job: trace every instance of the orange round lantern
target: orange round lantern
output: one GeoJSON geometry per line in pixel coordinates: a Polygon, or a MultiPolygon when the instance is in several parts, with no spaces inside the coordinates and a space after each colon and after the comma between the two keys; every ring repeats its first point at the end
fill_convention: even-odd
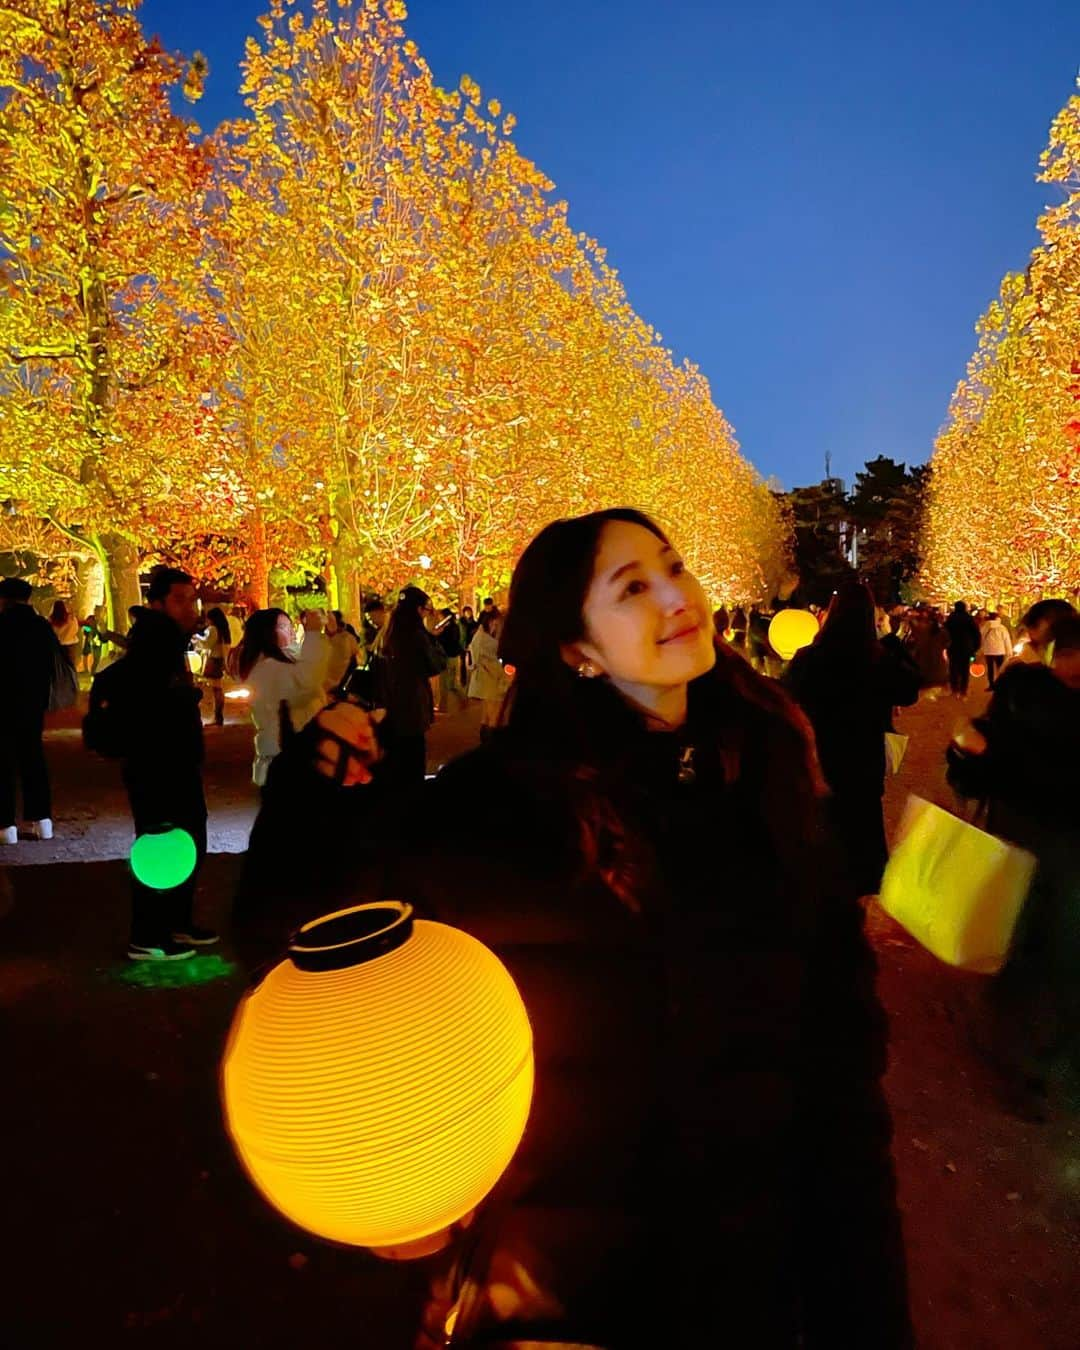
{"type": "Polygon", "coordinates": [[[986,672],[985,664],[977,661],[973,661],[970,668],[970,673],[973,677],[977,678],[985,676],[986,672]]]}
{"type": "Polygon", "coordinates": [[[510,975],[489,948],[458,929],[413,917],[412,907],[397,901],[351,907],[307,924],[295,935],[288,954],[240,1004],[230,1032],[221,1070],[226,1126],[251,1179],[271,1203],[297,1224],[325,1238],[400,1254],[401,1247],[430,1251],[441,1244],[435,1238],[471,1212],[496,1183],[516,1151],[528,1119],[533,1083],[532,1034],[525,1007],[510,975]]]}
{"type": "Polygon", "coordinates": [[[769,644],[781,659],[786,661],[791,659],[797,651],[813,642],[819,631],[819,625],[816,616],[808,610],[798,609],[784,609],[777,613],[771,621],[768,632],[769,644]]]}

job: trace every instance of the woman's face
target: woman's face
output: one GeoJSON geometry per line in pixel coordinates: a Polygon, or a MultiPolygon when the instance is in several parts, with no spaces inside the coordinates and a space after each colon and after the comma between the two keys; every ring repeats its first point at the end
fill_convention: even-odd
{"type": "Polygon", "coordinates": [[[332,611],[327,611],[325,632],[328,636],[332,636],[340,629],[336,617],[332,611]]]}
{"type": "Polygon", "coordinates": [[[572,664],[580,663],[578,653],[619,686],[665,689],[683,685],[711,669],[717,660],[707,599],[698,581],[687,571],[678,553],[642,525],[610,521],[604,528],[584,606],[586,638],[563,654],[572,664]]]}
{"type": "Polygon", "coordinates": [[[284,614],[279,614],[276,621],[275,634],[278,645],[283,650],[292,645],[295,636],[291,620],[284,614]]]}

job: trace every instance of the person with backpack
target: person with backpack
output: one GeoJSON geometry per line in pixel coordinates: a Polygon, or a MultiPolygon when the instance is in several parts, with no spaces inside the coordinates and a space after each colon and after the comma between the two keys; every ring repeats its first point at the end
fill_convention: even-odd
{"type": "Polygon", "coordinates": [[[19,577],[0,580],[0,844],[17,844],[16,805],[17,788],[21,785],[24,816],[35,839],[52,839],[51,790],[43,746],[44,715],[49,706],[57,662],[68,661],[49,622],[30,606],[32,587],[19,577]]]}
{"type": "Polygon", "coordinates": [[[174,827],[184,830],[195,843],[196,863],[190,876],[171,889],[152,889],[133,875],[131,933],[127,956],[134,961],[177,961],[195,956],[195,948],[216,944],[219,935],[193,923],[193,904],[198,874],[207,846],[207,811],[201,778],[204,748],[199,691],[184,657],[200,619],[192,577],[171,567],[153,569],[145,606],[132,628],[125,653],[95,678],[83,727],[84,742],[92,751],[121,761],[123,780],[131,807],[136,837],[174,827]]]}

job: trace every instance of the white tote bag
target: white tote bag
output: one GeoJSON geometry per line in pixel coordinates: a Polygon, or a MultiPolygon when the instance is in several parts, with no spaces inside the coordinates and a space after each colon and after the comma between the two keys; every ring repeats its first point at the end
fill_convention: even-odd
{"type": "Polygon", "coordinates": [[[904,812],[899,837],[884,874],[879,899],[881,906],[919,942],[942,961],[968,971],[991,974],[1001,969],[1007,958],[1015,927],[1037,864],[1034,856],[989,834],[925,800],[912,795],[904,812]]]}
{"type": "Polygon", "coordinates": [[[887,771],[892,774],[898,773],[905,755],[909,740],[909,736],[894,732],[886,732],[884,736],[886,763],[887,771]]]}

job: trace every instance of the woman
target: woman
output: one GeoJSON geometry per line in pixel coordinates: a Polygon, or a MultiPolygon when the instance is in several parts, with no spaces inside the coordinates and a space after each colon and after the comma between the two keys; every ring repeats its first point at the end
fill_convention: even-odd
{"type": "MultiPolygon", "coordinates": [[[[638,512],[619,509],[552,524],[533,541],[516,567],[500,650],[517,669],[501,728],[388,818],[377,742],[366,714],[345,704],[324,713],[282,758],[253,835],[237,915],[237,942],[250,963],[278,951],[291,924],[346,901],[396,895],[494,947],[518,983],[534,1028],[537,1080],[530,1123],[515,1162],[469,1231],[477,1242],[475,1323],[502,1342],[560,1340],[609,1348],[748,1346],[906,1347],[911,1344],[883,1095],[885,1025],[873,993],[873,967],[854,898],[829,886],[830,860],[819,830],[820,787],[805,721],[781,691],[726,648],[716,648],[704,593],[658,528],[638,512]],[[281,873],[279,836],[285,823],[355,840],[353,869],[332,849],[298,879],[281,873]],[[483,840],[474,846],[476,811],[483,810],[483,840]]],[[[455,1288],[428,1317],[440,1326],[455,1288]]]]}
{"type": "Polygon", "coordinates": [[[359,643],[355,632],[347,623],[341,610],[333,610],[327,617],[326,635],[329,643],[329,658],[326,676],[327,693],[331,697],[344,686],[349,676],[356,667],[359,643]]]}
{"type": "Polygon", "coordinates": [[[95,607],[91,615],[84,619],[81,626],[83,637],[82,649],[83,669],[92,677],[96,674],[101,661],[102,652],[107,639],[107,608],[102,604],[95,607]]]}
{"type": "Polygon", "coordinates": [[[988,687],[991,692],[994,690],[997,677],[1005,662],[1012,653],[1012,644],[1009,632],[996,611],[991,611],[981,631],[981,649],[986,665],[988,687]]]}
{"type": "Polygon", "coordinates": [[[426,772],[426,732],[434,720],[434,701],[430,680],[445,668],[446,658],[437,641],[425,625],[435,614],[429,596],[416,586],[404,588],[390,618],[380,650],[384,662],[382,675],[386,716],[381,728],[386,755],[386,774],[400,786],[412,787],[421,782],[426,772]]]}
{"type": "Polygon", "coordinates": [[[72,667],[77,669],[80,646],[80,626],[76,618],[62,599],[57,599],[53,605],[49,620],[56,634],[57,640],[72,667]]]}
{"type": "Polygon", "coordinates": [[[486,741],[498,723],[503,701],[510,683],[499,657],[498,641],[502,626],[502,616],[483,614],[469,649],[471,672],[468,687],[468,698],[480,700],[482,708],[480,733],[482,741],[486,741]]]}
{"type": "Polygon", "coordinates": [[[849,867],[852,883],[860,895],[877,894],[887,855],[882,806],[886,765],[883,734],[891,727],[893,707],[910,705],[917,700],[919,681],[915,667],[882,646],[877,637],[874,600],[867,586],[855,580],[843,583],[830,604],[823,627],[811,645],[796,653],[784,677],[784,684],[804,709],[814,730],[822,771],[831,791],[830,812],[849,867]]]}
{"type": "Polygon", "coordinates": [[[460,659],[460,686],[467,691],[468,686],[470,666],[469,649],[479,625],[479,621],[475,618],[472,606],[467,605],[462,608],[460,619],[462,631],[462,653],[460,659]]]}
{"type": "Polygon", "coordinates": [[[948,675],[945,652],[947,639],[940,617],[934,610],[918,609],[912,615],[907,642],[907,647],[919,671],[921,687],[925,689],[938,689],[947,681],[948,675]]]}
{"type": "Polygon", "coordinates": [[[1080,753],[1080,618],[1074,614],[1056,618],[1051,667],[1014,662],[999,676],[985,716],[960,725],[948,753],[948,780],[961,797],[979,799],[987,806],[987,830],[1031,851],[1039,861],[1036,876],[1023,910],[1006,967],[987,985],[985,1004],[987,1047],[998,1067],[1009,1104],[1023,1116],[1041,1118],[1055,1077],[1071,1097],[1080,1098],[1080,874],[1080,796],[1076,789],[1080,753]]]}
{"type": "Polygon", "coordinates": [[[203,655],[201,680],[212,692],[214,716],[214,726],[224,727],[224,702],[223,679],[231,645],[231,636],[227,618],[220,607],[213,607],[207,613],[207,626],[205,634],[195,640],[203,655]]]}
{"type": "Polygon", "coordinates": [[[306,610],[303,616],[304,640],[298,653],[291,651],[295,634],[289,616],[279,608],[257,610],[246,622],[237,662],[238,676],[251,689],[250,710],[255,730],[253,780],[260,787],[265,785],[270,765],[281,749],[283,734],[300,731],[325,705],[326,670],[330,655],[329,645],[322,632],[323,616],[320,610],[306,610]]]}

